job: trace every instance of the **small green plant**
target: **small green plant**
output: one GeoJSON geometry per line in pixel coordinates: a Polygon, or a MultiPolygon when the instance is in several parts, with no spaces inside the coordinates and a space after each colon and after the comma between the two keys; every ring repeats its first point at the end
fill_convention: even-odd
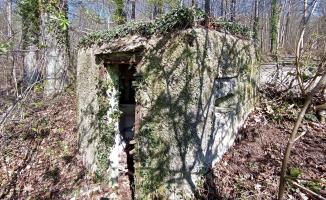
{"type": "Polygon", "coordinates": [[[45,172],[44,177],[45,179],[49,179],[53,181],[54,182],[58,182],[60,178],[60,171],[61,171],[59,167],[56,166],[56,167],[45,172]]]}
{"type": "Polygon", "coordinates": [[[239,176],[236,180],[236,185],[235,185],[237,190],[240,191],[244,189],[245,187],[245,182],[244,184],[245,178],[243,176],[239,176]]]}
{"type": "Polygon", "coordinates": [[[315,192],[319,192],[322,188],[322,182],[319,180],[313,180],[315,181],[310,181],[307,183],[307,187],[315,192]]]}
{"type": "Polygon", "coordinates": [[[290,168],[289,173],[290,177],[295,179],[299,178],[300,174],[301,174],[301,170],[298,168],[290,168]]]}
{"type": "Polygon", "coordinates": [[[104,181],[104,177],[101,171],[97,170],[96,172],[95,170],[95,175],[93,179],[94,184],[95,183],[99,183],[104,181]]]}
{"type": "Polygon", "coordinates": [[[36,107],[34,108],[42,108],[44,106],[44,102],[41,100],[39,101],[31,103],[33,104],[32,105],[36,107]]]}
{"type": "Polygon", "coordinates": [[[69,25],[69,21],[66,15],[62,12],[55,12],[54,15],[51,15],[51,20],[55,23],[59,25],[59,27],[62,31],[66,31],[68,29],[69,25]]]}
{"type": "Polygon", "coordinates": [[[58,134],[59,133],[63,133],[64,132],[64,128],[61,127],[57,129],[58,134]]]}
{"type": "Polygon", "coordinates": [[[44,88],[43,84],[38,83],[40,84],[35,84],[33,88],[34,92],[37,93],[43,93],[44,88]]]}
{"type": "Polygon", "coordinates": [[[304,117],[305,119],[313,122],[317,122],[318,121],[318,117],[313,113],[308,113],[304,115],[304,117]]]}
{"type": "Polygon", "coordinates": [[[41,138],[45,138],[50,134],[51,126],[48,118],[42,118],[42,119],[32,124],[32,125],[29,131],[28,129],[24,135],[24,138],[27,139],[41,138]]]}
{"type": "Polygon", "coordinates": [[[10,42],[8,42],[0,41],[0,54],[5,53],[6,53],[10,50],[11,46],[12,46],[10,42]]]}
{"type": "Polygon", "coordinates": [[[257,169],[258,167],[257,163],[255,162],[249,162],[249,164],[248,164],[251,169],[257,169]]]}

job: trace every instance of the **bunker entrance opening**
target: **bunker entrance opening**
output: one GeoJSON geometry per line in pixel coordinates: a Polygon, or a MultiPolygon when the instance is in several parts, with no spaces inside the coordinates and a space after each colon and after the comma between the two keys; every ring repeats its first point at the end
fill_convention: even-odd
{"type": "Polygon", "coordinates": [[[135,79],[135,75],[136,71],[135,65],[129,64],[118,64],[119,78],[119,109],[122,113],[119,120],[119,132],[125,145],[124,151],[125,155],[120,158],[127,168],[127,172],[129,180],[131,193],[134,198],[134,159],[133,154],[134,144],[135,122],[136,118],[135,117],[135,111],[136,107],[135,98],[135,90],[133,86],[133,83],[135,79]]]}

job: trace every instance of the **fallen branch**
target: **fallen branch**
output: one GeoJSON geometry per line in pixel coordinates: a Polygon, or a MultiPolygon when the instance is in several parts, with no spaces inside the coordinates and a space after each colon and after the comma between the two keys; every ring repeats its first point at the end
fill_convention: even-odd
{"type": "Polygon", "coordinates": [[[305,187],[290,179],[288,179],[289,182],[295,186],[309,194],[310,194],[319,200],[326,200],[326,198],[320,195],[309,189],[305,187]]]}
{"type": "Polygon", "coordinates": [[[5,113],[1,116],[0,117],[0,130],[2,130],[3,126],[7,119],[17,106],[20,103],[25,99],[26,99],[32,89],[36,84],[42,82],[40,81],[36,81],[25,90],[22,94],[17,97],[12,106],[9,107],[5,113]]]}

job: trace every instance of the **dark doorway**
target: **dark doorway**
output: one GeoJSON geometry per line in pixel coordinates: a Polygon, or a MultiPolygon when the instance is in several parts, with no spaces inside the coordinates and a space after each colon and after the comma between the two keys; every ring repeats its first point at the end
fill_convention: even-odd
{"type": "Polygon", "coordinates": [[[127,161],[128,175],[130,183],[130,187],[132,194],[133,199],[134,197],[134,160],[132,152],[134,148],[134,143],[133,141],[135,129],[135,110],[136,106],[135,101],[135,90],[133,86],[133,81],[135,80],[135,76],[136,70],[134,65],[124,64],[118,64],[119,74],[119,90],[120,94],[119,99],[119,108],[122,113],[120,118],[119,125],[119,130],[121,134],[126,145],[125,151],[127,156],[127,161]]]}
{"type": "Polygon", "coordinates": [[[119,66],[120,80],[120,84],[119,88],[120,92],[120,98],[119,100],[120,104],[126,104],[135,105],[135,91],[132,85],[132,83],[134,80],[134,75],[136,72],[135,66],[134,65],[124,64],[120,64],[119,66]]]}

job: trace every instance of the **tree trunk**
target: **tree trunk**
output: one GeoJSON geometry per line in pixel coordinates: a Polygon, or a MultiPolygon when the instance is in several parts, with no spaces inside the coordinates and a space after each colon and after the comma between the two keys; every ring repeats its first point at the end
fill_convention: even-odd
{"type": "Polygon", "coordinates": [[[290,20],[291,13],[291,9],[292,1],[290,0],[288,3],[288,11],[285,18],[285,24],[284,26],[282,38],[281,37],[282,47],[284,47],[285,46],[286,48],[285,43],[286,40],[287,42],[289,28],[290,20]]]}
{"type": "Polygon", "coordinates": [[[306,97],[305,102],[301,110],[294,127],[291,134],[290,138],[287,144],[286,151],[283,159],[281,171],[279,188],[278,199],[279,200],[283,199],[283,194],[285,190],[285,183],[286,179],[285,178],[287,167],[288,162],[290,158],[291,150],[296,140],[297,140],[303,135],[299,136],[298,137],[297,132],[303,119],[307,109],[311,102],[313,97],[320,89],[321,88],[325,86],[326,80],[326,73],[325,71],[323,75],[316,86],[308,96],[306,97]]]}
{"type": "Polygon", "coordinates": [[[126,15],[124,11],[124,0],[114,0],[115,4],[114,18],[114,22],[119,25],[122,24],[126,23],[126,15]]]}
{"type": "MultiPolygon", "coordinates": [[[[306,21],[307,19],[307,9],[308,5],[307,0],[304,0],[304,5],[303,16],[303,20],[306,21]]],[[[304,47],[304,38],[301,39],[300,47],[301,51],[304,47]]],[[[305,30],[304,29],[303,36],[305,34],[305,30]]]]}
{"type": "Polygon", "coordinates": [[[262,25],[260,36],[260,46],[261,52],[264,52],[264,40],[265,42],[264,37],[264,30],[262,25]]]}
{"type": "Polygon", "coordinates": [[[230,15],[229,6],[229,2],[228,1],[230,0],[225,0],[225,10],[224,8],[225,12],[225,19],[228,20],[229,20],[229,13],[230,15]]]}
{"type": "MultiPolygon", "coordinates": [[[[6,9],[7,27],[7,35],[8,39],[12,44],[14,41],[12,31],[12,0],[7,0],[6,5],[6,9]]],[[[17,78],[16,75],[16,68],[14,56],[14,52],[8,54],[8,60],[10,60],[12,65],[12,77],[15,90],[16,96],[18,96],[17,78]]]]}
{"type": "Polygon", "coordinates": [[[156,4],[155,6],[154,4],[153,9],[152,20],[154,20],[157,16],[159,13],[159,11],[156,4]]]}
{"type": "Polygon", "coordinates": [[[66,0],[59,0],[54,3],[45,3],[41,15],[43,39],[44,39],[43,44],[44,43],[46,47],[44,52],[45,58],[45,67],[46,65],[45,74],[45,92],[46,96],[52,96],[63,91],[68,84],[69,54],[68,28],[61,25],[62,21],[68,20],[67,16],[68,6],[66,0]],[[60,17],[59,20],[49,20],[58,18],[58,12],[60,17]]]}
{"type": "Polygon", "coordinates": [[[12,0],[7,0],[6,10],[7,24],[7,34],[10,40],[12,36],[12,0]]]}
{"type": "Polygon", "coordinates": [[[154,3],[153,10],[153,19],[154,19],[158,16],[163,13],[163,2],[162,1],[154,3]]]}
{"type": "Polygon", "coordinates": [[[277,45],[277,49],[279,49],[281,41],[282,34],[284,27],[283,18],[284,20],[284,15],[283,13],[285,9],[284,9],[287,2],[287,0],[284,2],[283,2],[279,9],[279,18],[277,28],[278,26],[278,32],[277,45]]]}
{"type": "Polygon", "coordinates": [[[220,9],[221,14],[220,12],[221,17],[224,17],[224,0],[221,0],[220,8],[221,10],[220,9]]]}
{"type": "Polygon", "coordinates": [[[231,14],[230,19],[233,23],[235,21],[236,11],[236,0],[231,0],[231,14]]]}
{"type": "Polygon", "coordinates": [[[131,3],[132,8],[131,11],[131,19],[135,20],[136,18],[136,0],[132,0],[131,3]]]}
{"type": "Polygon", "coordinates": [[[24,73],[24,83],[26,87],[27,87],[35,82],[39,76],[40,70],[37,66],[38,56],[38,50],[40,31],[40,9],[39,11],[40,6],[38,0],[31,0],[29,4],[18,4],[19,9],[22,20],[22,47],[24,51],[23,65],[24,73]]]}
{"type": "MultiPolygon", "coordinates": [[[[314,95],[321,89],[325,86],[326,82],[326,71],[324,70],[321,78],[318,82],[316,86],[310,91],[309,92],[305,100],[304,106],[303,107],[298,117],[294,127],[287,145],[285,154],[283,159],[280,177],[278,197],[278,200],[280,200],[283,198],[283,194],[285,190],[285,186],[286,178],[285,178],[288,162],[290,158],[291,150],[293,146],[295,141],[300,137],[302,137],[297,135],[297,132],[308,107],[310,104],[314,95]]],[[[296,71],[297,75],[296,77],[299,83],[299,85],[303,95],[307,95],[306,94],[303,88],[302,83],[300,71],[300,62],[299,62],[301,57],[300,46],[304,33],[304,31],[309,20],[316,7],[317,1],[318,0],[313,0],[312,5],[312,9],[309,15],[303,20],[303,24],[302,28],[300,32],[300,38],[299,38],[297,43],[296,58],[296,71]]],[[[325,65],[325,57],[324,57],[321,63],[321,69],[324,69],[325,65]]]]}
{"type": "Polygon", "coordinates": [[[279,23],[279,7],[278,9],[279,0],[271,0],[271,36],[271,41],[270,39],[271,46],[270,51],[273,55],[277,55],[278,47],[278,41],[279,23]]]}
{"type": "Polygon", "coordinates": [[[253,33],[254,33],[253,37],[256,41],[258,40],[258,36],[259,22],[259,13],[258,13],[259,11],[258,10],[259,0],[255,0],[254,13],[254,18],[253,29],[253,33]]]}
{"type": "Polygon", "coordinates": [[[205,11],[208,16],[210,15],[210,0],[205,0],[205,11]]]}
{"type": "MultiPolygon", "coordinates": [[[[184,0],[180,0],[180,7],[184,7],[184,0]]],[[[193,1],[192,3],[194,3],[193,1]]],[[[192,6],[193,6],[193,5],[192,4],[192,6]]]]}

